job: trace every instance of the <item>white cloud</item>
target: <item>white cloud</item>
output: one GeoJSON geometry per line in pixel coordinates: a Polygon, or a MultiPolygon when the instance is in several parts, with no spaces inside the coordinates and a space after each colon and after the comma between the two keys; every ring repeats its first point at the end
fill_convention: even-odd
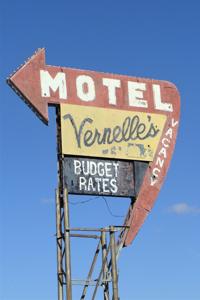
{"type": "Polygon", "coordinates": [[[175,214],[179,215],[190,214],[200,214],[200,207],[197,207],[189,205],[187,203],[181,202],[183,203],[177,203],[169,207],[168,211],[175,214]]]}

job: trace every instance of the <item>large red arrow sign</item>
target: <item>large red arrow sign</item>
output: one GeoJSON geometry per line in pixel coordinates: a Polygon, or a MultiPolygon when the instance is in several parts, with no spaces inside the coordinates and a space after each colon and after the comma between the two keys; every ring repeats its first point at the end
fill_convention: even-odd
{"type": "Polygon", "coordinates": [[[179,122],[180,102],[178,91],[174,85],[170,82],[119,75],[67,68],[45,65],[45,49],[40,49],[21,67],[7,80],[9,84],[24,100],[39,117],[46,123],[48,123],[48,105],[57,105],[61,103],[111,108],[122,110],[134,111],[166,115],[167,119],[154,158],[147,169],[137,198],[134,204],[130,208],[124,224],[131,228],[123,234],[122,239],[125,245],[129,245],[134,238],[149,212],[152,208],[167,172],[172,155],[174,149],[179,122]]]}
{"type": "Polygon", "coordinates": [[[9,77],[8,82],[11,86],[40,117],[46,123],[48,123],[48,105],[54,105],[62,103],[77,104],[77,105],[92,106],[141,111],[155,113],[171,113],[173,108],[177,106],[176,99],[177,91],[174,85],[165,81],[138,78],[120,75],[83,70],[61,67],[45,65],[45,49],[39,49],[30,59],[13,74],[9,77]]]}

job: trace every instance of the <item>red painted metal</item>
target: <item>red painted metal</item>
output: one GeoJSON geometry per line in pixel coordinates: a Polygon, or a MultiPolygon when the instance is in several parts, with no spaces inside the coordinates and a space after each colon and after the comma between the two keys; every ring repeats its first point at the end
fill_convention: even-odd
{"type": "Polygon", "coordinates": [[[133,77],[85,70],[76,69],[47,65],[45,63],[45,49],[39,49],[30,59],[13,74],[9,77],[8,82],[37,114],[39,114],[42,119],[45,123],[48,123],[48,105],[55,105],[61,103],[66,103],[87,106],[91,106],[111,108],[122,110],[144,111],[154,113],[162,113],[164,112],[154,108],[154,104],[152,88],[152,84],[157,84],[160,86],[162,95],[166,102],[174,103],[174,97],[170,98],[172,94],[178,94],[176,88],[171,82],[133,77]],[[48,71],[53,79],[60,72],[66,74],[67,90],[67,99],[63,100],[59,98],[58,89],[54,93],[51,89],[51,96],[45,99],[41,94],[40,70],[48,71]],[[146,91],[143,92],[145,98],[148,102],[148,110],[140,107],[129,106],[128,102],[128,93],[127,82],[130,81],[146,84],[146,91]],[[91,77],[94,81],[96,97],[95,97],[94,101],[83,101],[77,96],[76,83],[76,78],[81,75],[85,75],[91,77]],[[116,88],[116,95],[117,101],[116,105],[109,104],[108,99],[108,88],[102,84],[102,78],[115,79],[120,80],[121,84],[121,88],[116,88]]]}
{"type": "Polygon", "coordinates": [[[45,49],[40,49],[21,67],[7,80],[11,86],[25,101],[44,122],[48,124],[48,105],[56,105],[60,103],[66,103],[89,106],[112,108],[123,110],[137,111],[149,113],[163,114],[167,116],[167,120],[153,161],[149,163],[149,166],[146,172],[137,198],[133,206],[131,206],[127,215],[124,225],[131,227],[122,237],[122,241],[126,247],[132,242],[139,230],[148,214],[151,210],[161,187],[168,169],[175,145],[179,121],[180,105],[180,101],[179,94],[175,86],[171,82],[157,80],[138,78],[127,76],[104,73],[67,68],[51,66],[45,64],[45,49]],[[67,85],[67,100],[63,100],[59,98],[58,90],[51,92],[51,97],[47,98],[42,97],[41,93],[40,78],[40,69],[50,72],[49,73],[53,79],[59,71],[66,75],[67,85]],[[129,106],[127,84],[128,81],[132,81],[146,84],[146,89],[143,93],[144,98],[148,103],[148,108],[135,107],[129,106]],[[77,95],[76,84],[76,78],[80,75],[90,76],[93,80],[95,85],[95,90],[96,96],[94,100],[86,102],[81,100],[77,95]],[[116,105],[109,104],[108,99],[108,88],[102,84],[102,78],[118,79],[121,83],[121,87],[116,89],[116,95],[117,101],[116,105]],[[152,88],[152,84],[159,85],[162,97],[166,103],[173,104],[173,111],[168,111],[158,110],[155,106],[152,88]]]}
{"type": "Polygon", "coordinates": [[[123,225],[130,226],[130,230],[123,236],[124,246],[128,246],[133,240],[137,234],[148,214],[151,210],[155,202],[164,180],[171,160],[175,145],[177,134],[179,122],[180,110],[180,100],[179,95],[177,91],[173,89],[168,90],[170,102],[173,103],[174,111],[168,114],[167,115],[167,121],[161,138],[158,147],[156,154],[153,161],[149,163],[149,167],[146,172],[144,179],[134,206],[129,209],[127,216],[123,225]],[[169,138],[170,142],[167,144],[165,138],[169,138]],[[153,173],[159,176],[154,177],[153,173]]]}

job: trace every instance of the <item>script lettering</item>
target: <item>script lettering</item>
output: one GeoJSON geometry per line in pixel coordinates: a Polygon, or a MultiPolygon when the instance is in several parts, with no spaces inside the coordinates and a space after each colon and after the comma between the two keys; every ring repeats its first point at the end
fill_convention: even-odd
{"type": "Polygon", "coordinates": [[[77,126],[76,122],[71,114],[67,114],[62,117],[65,121],[69,120],[72,127],[74,131],[75,139],[77,143],[78,148],[82,148],[82,146],[89,147],[93,146],[95,144],[102,145],[110,145],[116,143],[127,142],[137,140],[145,140],[148,138],[154,138],[160,131],[155,124],[151,122],[151,118],[152,117],[148,116],[148,124],[142,123],[139,116],[135,115],[132,117],[126,117],[123,121],[121,125],[114,126],[113,128],[106,127],[100,130],[94,127],[95,124],[93,119],[88,117],[89,118],[84,118],[81,122],[79,126],[77,126]]]}

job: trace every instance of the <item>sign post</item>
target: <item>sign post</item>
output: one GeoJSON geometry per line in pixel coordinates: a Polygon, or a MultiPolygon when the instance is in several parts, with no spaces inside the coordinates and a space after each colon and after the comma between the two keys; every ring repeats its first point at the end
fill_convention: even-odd
{"type": "MultiPolygon", "coordinates": [[[[58,283],[58,299],[62,300],[66,296],[68,300],[72,300],[72,293],[70,237],[99,238],[98,236],[90,234],[72,234],[69,219],[68,194],[107,195],[119,197],[131,197],[131,203],[123,224],[120,228],[121,233],[116,245],[113,234],[117,228],[102,229],[98,231],[110,233],[110,243],[106,250],[102,250],[102,266],[92,299],[94,299],[101,280],[108,275],[108,269],[112,266],[113,300],[118,300],[118,295],[116,259],[120,249],[131,244],[152,208],[155,202],[167,172],[174,149],[179,124],[180,104],[180,99],[178,91],[174,84],[166,81],[140,78],[135,77],[47,65],[45,61],[45,49],[39,49],[29,60],[9,77],[7,81],[12,88],[44,123],[48,125],[48,106],[56,106],[57,129],[58,188],[56,194],[57,261],[58,283]],[[111,261],[107,266],[108,251],[111,251],[111,261]],[[66,290],[62,287],[66,284],[66,290]]],[[[109,299],[109,283],[103,279],[104,297],[109,299]]],[[[91,282],[90,275],[84,284],[82,299],[84,299],[87,287],[91,282]]],[[[93,262],[95,264],[97,254],[96,252],[93,262]]],[[[104,237],[102,233],[101,240],[104,244],[104,237]]],[[[94,265],[90,269],[92,274],[94,265]]]]}
{"type": "Polygon", "coordinates": [[[63,167],[63,163],[64,157],[62,152],[61,135],[60,113],[60,109],[58,106],[56,109],[57,135],[57,150],[58,172],[58,186],[56,194],[56,217],[57,239],[57,272],[58,288],[58,300],[63,300],[64,291],[63,289],[66,285],[66,300],[72,300],[72,291],[71,268],[71,260],[70,237],[70,231],[69,210],[68,195],[68,191],[64,184],[63,167]]]}
{"type": "Polygon", "coordinates": [[[66,268],[65,266],[66,274],[66,285],[67,299],[72,300],[72,289],[71,270],[71,257],[70,238],[70,232],[69,213],[68,196],[68,192],[66,188],[64,190],[63,200],[64,208],[64,232],[65,250],[65,260],[66,268]]]}
{"type": "Polygon", "coordinates": [[[116,251],[115,238],[115,234],[114,227],[111,226],[110,231],[110,235],[111,253],[112,271],[112,276],[113,286],[112,284],[113,290],[113,298],[114,300],[118,300],[118,279],[117,268],[116,251]]]}
{"type": "Polygon", "coordinates": [[[58,300],[62,300],[63,298],[63,280],[62,261],[63,246],[62,245],[63,241],[61,224],[61,208],[60,197],[58,189],[56,191],[56,231],[57,249],[57,275],[58,293],[58,300]]]}

